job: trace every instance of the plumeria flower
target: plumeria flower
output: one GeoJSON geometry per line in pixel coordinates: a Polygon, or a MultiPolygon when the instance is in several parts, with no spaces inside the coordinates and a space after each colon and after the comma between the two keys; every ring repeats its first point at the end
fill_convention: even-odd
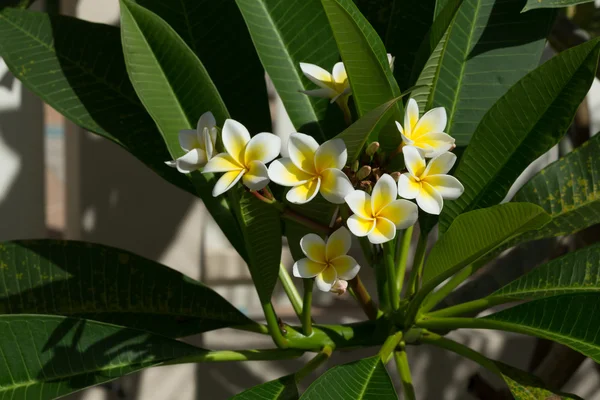
{"type": "Polygon", "coordinates": [[[315,277],[317,287],[321,290],[327,292],[333,289],[337,292],[345,285],[341,284],[336,284],[342,280],[346,281],[354,278],[359,271],[360,267],[354,258],[347,255],[351,245],[351,235],[345,227],[341,227],[329,236],[326,243],[322,238],[317,235],[312,233],[305,236],[301,239],[300,245],[303,252],[307,257],[296,262],[293,267],[293,275],[296,277],[307,278],[311,278],[315,277]]]}
{"type": "Polygon", "coordinates": [[[199,119],[196,130],[181,130],[179,133],[179,141],[180,145],[186,154],[173,161],[167,161],[166,164],[172,167],[176,167],[180,173],[188,173],[203,168],[212,157],[214,152],[217,136],[216,119],[211,112],[206,112],[199,119]]]}
{"type": "Polygon", "coordinates": [[[443,207],[443,199],[447,199],[451,200],[456,199],[464,192],[464,187],[456,178],[447,174],[453,166],[457,158],[453,153],[443,153],[430,160],[427,165],[424,157],[419,150],[411,146],[403,147],[403,152],[406,166],[409,172],[401,175],[398,181],[398,192],[400,196],[409,199],[415,199],[420,208],[427,213],[439,215],[443,207]]]}
{"type": "Polygon", "coordinates": [[[247,129],[240,123],[231,119],[226,119],[222,131],[222,141],[227,153],[220,153],[210,160],[203,169],[203,173],[225,172],[215,185],[212,193],[214,197],[218,196],[231,188],[241,179],[244,185],[251,190],[259,190],[265,187],[269,182],[267,164],[279,155],[281,146],[281,141],[279,137],[270,133],[260,133],[251,138],[247,129]]]}
{"type": "Polygon", "coordinates": [[[451,150],[455,145],[455,139],[444,132],[447,122],[447,117],[445,109],[441,107],[431,109],[420,118],[418,104],[414,99],[410,99],[407,106],[403,125],[396,121],[396,124],[402,136],[404,146],[413,146],[423,151],[426,158],[431,158],[451,150]]]}
{"type": "Polygon", "coordinates": [[[348,227],[353,234],[359,237],[368,236],[369,241],[374,244],[384,243],[395,238],[396,230],[405,229],[413,225],[418,217],[418,208],[414,203],[401,199],[396,199],[398,191],[396,182],[390,175],[384,174],[379,179],[373,189],[372,195],[360,190],[355,190],[344,199],[354,214],[348,218],[347,223],[348,227]]]}
{"type": "Polygon", "coordinates": [[[286,195],[287,201],[297,204],[303,204],[312,200],[319,191],[326,200],[335,204],[342,204],[346,195],[354,189],[348,178],[341,170],[345,166],[347,159],[347,149],[342,139],[332,139],[319,146],[315,139],[310,136],[300,133],[291,133],[288,143],[289,158],[282,158],[274,161],[269,167],[268,173],[271,180],[280,185],[293,187],[286,195]]]}

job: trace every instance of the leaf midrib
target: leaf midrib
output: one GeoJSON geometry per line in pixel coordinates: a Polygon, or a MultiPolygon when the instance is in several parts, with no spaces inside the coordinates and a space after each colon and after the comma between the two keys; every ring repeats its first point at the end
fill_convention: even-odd
{"type": "Polygon", "coordinates": [[[356,400],[360,400],[364,399],[364,396],[366,392],[368,385],[369,382],[374,374],[379,362],[379,359],[377,359],[367,376],[367,378],[365,381],[358,398],[356,400]]]}

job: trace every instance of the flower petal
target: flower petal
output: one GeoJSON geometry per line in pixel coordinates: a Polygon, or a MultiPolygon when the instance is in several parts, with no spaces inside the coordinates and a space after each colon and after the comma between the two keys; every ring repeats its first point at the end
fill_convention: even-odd
{"type": "Polygon", "coordinates": [[[413,98],[409,99],[405,113],[404,124],[404,130],[405,130],[404,134],[410,139],[412,139],[412,134],[419,120],[419,110],[417,102],[413,98]]]}
{"type": "Polygon", "coordinates": [[[289,138],[288,145],[288,149],[289,155],[293,163],[299,168],[306,172],[312,174],[316,173],[314,165],[315,154],[319,146],[315,139],[308,135],[300,133],[292,133],[289,138]]]}
{"type": "Polygon", "coordinates": [[[354,258],[350,256],[344,255],[331,260],[331,265],[335,268],[338,278],[345,280],[350,280],[354,278],[360,270],[360,266],[354,258]]]}
{"type": "Polygon", "coordinates": [[[282,158],[273,161],[269,166],[268,171],[270,180],[282,186],[296,186],[305,183],[314,177],[301,170],[293,164],[290,158],[282,158]]]}
{"type": "Polygon", "coordinates": [[[425,171],[424,175],[427,176],[434,175],[447,174],[451,170],[457,159],[457,157],[455,154],[447,152],[439,155],[430,160],[425,171]]]}
{"type": "Polygon", "coordinates": [[[424,156],[428,158],[432,158],[449,151],[455,146],[455,139],[443,132],[441,133],[427,133],[415,139],[412,145],[422,150],[423,150],[424,156]]]}
{"type": "Polygon", "coordinates": [[[348,80],[348,77],[343,62],[339,62],[334,65],[332,72],[332,75],[334,80],[337,84],[341,84],[348,80]]]}
{"type": "Polygon", "coordinates": [[[232,171],[238,171],[244,168],[236,162],[229,154],[225,153],[220,153],[208,161],[204,168],[202,172],[205,173],[225,172],[232,171]]]}
{"type": "Polygon", "coordinates": [[[290,202],[296,204],[303,204],[308,202],[312,200],[316,195],[318,193],[321,181],[321,180],[317,178],[309,181],[300,185],[294,187],[287,192],[286,199],[290,202]]]}
{"type": "Polygon", "coordinates": [[[379,217],[385,218],[393,223],[397,229],[406,229],[411,226],[414,225],[418,218],[418,208],[416,204],[407,200],[401,199],[394,201],[389,204],[379,213],[379,217]]]}
{"type": "Polygon", "coordinates": [[[375,225],[375,219],[364,219],[356,214],[354,214],[347,219],[347,225],[349,229],[354,235],[358,237],[362,237],[366,236],[374,229],[375,225]]]}
{"type": "Polygon", "coordinates": [[[409,173],[404,173],[399,177],[398,184],[398,192],[399,196],[408,199],[415,199],[421,191],[421,184],[414,179],[409,173]]]}
{"type": "Polygon", "coordinates": [[[222,194],[228,190],[232,187],[241,179],[244,174],[245,170],[237,170],[235,171],[230,171],[223,174],[219,179],[213,188],[212,195],[216,197],[222,194]]]}
{"type": "Polygon", "coordinates": [[[404,130],[402,125],[397,121],[395,121],[397,128],[403,137],[404,139],[404,130]]]}
{"type": "Polygon", "coordinates": [[[325,292],[329,292],[334,283],[337,281],[337,274],[335,268],[330,266],[325,269],[318,275],[316,276],[315,281],[316,285],[318,289],[325,292]]]}
{"type": "Polygon", "coordinates": [[[187,130],[180,130],[178,136],[180,147],[187,152],[193,149],[201,147],[201,143],[198,139],[198,132],[195,130],[191,130],[185,129],[187,130]]]}
{"type": "Polygon", "coordinates": [[[409,172],[412,176],[419,179],[424,172],[426,168],[426,163],[424,157],[418,149],[412,146],[406,146],[402,148],[405,164],[409,172]]]}
{"type": "Polygon", "coordinates": [[[347,254],[350,249],[352,240],[351,241],[351,236],[347,228],[342,226],[330,235],[327,241],[326,246],[326,260],[333,260],[334,258],[342,256],[347,254]]]}
{"type": "Polygon", "coordinates": [[[244,156],[245,164],[248,166],[251,161],[259,161],[266,164],[272,161],[280,154],[281,146],[281,139],[277,136],[271,133],[262,132],[251,138],[246,147],[244,156]]]}
{"type": "Polygon", "coordinates": [[[321,173],[321,179],[320,194],[328,201],[335,204],[343,204],[345,201],[345,197],[354,190],[350,181],[346,175],[341,170],[330,168],[321,173]]]}
{"type": "Polygon", "coordinates": [[[432,186],[442,197],[444,199],[454,200],[461,196],[464,191],[464,186],[453,176],[439,174],[441,175],[430,175],[425,178],[425,182],[432,186]]]}
{"type": "Polygon", "coordinates": [[[244,163],[244,156],[245,148],[250,139],[250,135],[247,129],[240,123],[232,119],[227,119],[224,124],[222,132],[222,138],[223,144],[226,150],[236,162],[243,166],[244,163]]]}
{"type": "Polygon", "coordinates": [[[264,163],[260,161],[251,161],[248,165],[248,171],[244,174],[243,179],[243,184],[251,190],[259,190],[264,188],[269,182],[268,170],[264,163]]]}
{"type": "Polygon", "coordinates": [[[396,226],[389,220],[385,218],[378,217],[374,228],[368,235],[369,241],[374,244],[379,244],[387,242],[394,239],[396,234],[396,226]]]}
{"type": "Polygon", "coordinates": [[[422,189],[416,199],[418,206],[424,211],[430,214],[438,215],[441,213],[443,206],[443,198],[431,185],[426,182],[422,182],[422,189]]]}
{"type": "Polygon", "coordinates": [[[373,213],[371,207],[371,196],[367,193],[361,190],[355,190],[349,194],[345,197],[345,201],[353,212],[355,214],[364,219],[373,219],[373,213]]]}
{"type": "Polygon", "coordinates": [[[415,140],[421,136],[428,133],[434,133],[443,132],[446,126],[447,122],[447,118],[446,111],[444,107],[438,107],[430,110],[425,113],[419,120],[413,130],[411,134],[411,139],[415,140]]]}
{"type": "Polygon", "coordinates": [[[175,165],[178,171],[182,173],[189,173],[197,170],[203,167],[207,163],[206,156],[204,150],[195,148],[191,150],[181,157],[175,160],[175,165]]]}
{"type": "Polygon", "coordinates": [[[317,173],[329,168],[336,168],[341,170],[345,166],[347,159],[347,149],[343,140],[338,138],[327,141],[320,146],[316,151],[314,160],[317,173]]]}
{"type": "Polygon", "coordinates": [[[316,262],[325,264],[327,260],[326,257],[326,245],[324,240],[319,236],[313,233],[309,233],[301,238],[300,242],[300,246],[304,254],[310,259],[316,262]]]}
{"type": "Polygon", "coordinates": [[[375,185],[371,197],[371,206],[373,215],[377,215],[381,210],[397,198],[398,194],[398,189],[396,181],[388,174],[383,174],[379,179],[375,185]]]}
{"type": "Polygon", "coordinates": [[[318,88],[320,89],[308,90],[304,90],[300,91],[300,92],[309,96],[317,97],[322,98],[333,98],[339,95],[338,94],[335,90],[334,90],[330,88],[318,88]]]}
{"type": "Polygon", "coordinates": [[[209,131],[216,126],[216,120],[212,112],[208,111],[201,115],[201,116],[198,121],[197,127],[197,131],[201,133],[204,128],[208,128],[209,131]]]}
{"type": "Polygon", "coordinates": [[[394,69],[395,57],[390,54],[391,53],[387,53],[388,65],[389,63],[390,68],[392,71],[393,73],[394,69]]]}
{"type": "Polygon", "coordinates": [[[205,127],[200,134],[200,140],[203,144],[203,150],[204,148],[206,154],[207,160],[209,160],[213,157],[214,149],[215,142],[213,140],[210,129],[205,127]]]}
{"type": "Polygon", "coordinates": [[[297,261],[293,266],[293,276],[300,278],[312,278],[316,276],[322,272],[326,266],[325,264],[315,262],[307,258],[304,258],[297,261]]]}
{"type": "Polygon", "coordinates": [[[320,67],[314,64],[306,63],[300,63],[300,67],[304,75],[310,80],[317,85],[322,88],[327,88],[333,86],[333,78],[331,74],[327,71],[320,67]]]}

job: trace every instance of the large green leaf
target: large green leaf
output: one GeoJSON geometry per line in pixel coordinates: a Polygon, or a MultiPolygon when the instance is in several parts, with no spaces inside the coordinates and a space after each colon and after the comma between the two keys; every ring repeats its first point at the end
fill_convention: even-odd
{"type": "Polygon", "coordinates": [[[526,203],[507,203],[484,209],[472,211],[459,216],[431,250],[426,262],[423,275],[423,282],[434,281],[439,283],[522,232],[538,229],[550,220],[548,214],[538,206],[526,203]]]}
{"type": "Polygon", "coordinates": [[[229,400],[296,400],[299,398],[298,390],[294,375],[289,375],[284,377],[258,385],[238,394],[229,400]]]}
{"type": "MultiPolygon", "coordinates": [[[[206,70],[196,55],[166,22],[150,11],[128,0],[121,0],[121,33],[127,71],[135,89],[142,102],[156,123],[172,156],[179,157],[184,153],[179,144],[178,133],[181,129],[189,129],[196,126],[199,117],[206,111],[212,111],[216,118],[218,124],[222,124],[229,114],[219,94],[206,70]]],[[[192,181],[210,213],[238,252],[245,257],[244,250],[237,223],[224,196],[215,200],[211,193],[216,179],[211,175],[204,175],[197,171],[191,174],[192,181]]]]}
{"type": "Polygon", "coordinates": [[[532,271],[507,285],[492,294],[490,298],[527,299],[532,299],[552,296],[562,294],[600,292],[600,245],[597,244],[566,255],[536,268],[532,271]]]}
{"type": "Polygon", "coordinates": [[[310,386],[301,397],[302,400],[318,400],[322,399],[335,400],[366,400],[368,399],[397,400],[397,396],[391,380],[379,356],[375,356],[350,363],[331,368],[315,381],[310,386]]]}
{"type": "Polygon", "coordinates": [[[584,3],[593,2],[593,0],[527,0],[526,4],[522,11],[524,12],[527,11],[540,8],[557,8],[566,7],[570,6],[584,3]]]}
{"type": "Polygon", "coordinates": [[[260,299],[263,304],[269,303],[278,277],[282,248],[282,237],[280,213],[274,206],[264,203],[245,190],[234,191],[236,201],[239,206],[236,210],[242,229],[243,235],[248,253],[248,266],[260,299]]]}
{"type": "Polygon", "coordinates": [[[536,300],[513,307],[472,322],[469,326],[475,328],[484,328],[506,330],[535,336],[559,342],[576,350],[600,363],[600,319],[595,318],[600,308],[600,295],[589,294],[573,294],[556,296],[536,300]]]}
{"type": "Polygon", "coordinates": [[[499,373],[509,388],[515,400],[583,400],[575,395],[562,393],[548,389],[546,385],[540,379],[533,375],[505,364],[495,361],[495,365],[499,373]]]}
{"type": "MultiPolygon", "coordinates": [[[[504,95],[513,84],[538,65],[554,15],[549,9],[526,14],[520,14],[521,2],[512,0],[464,0],[448,28],[446,40],[442,42],[432,56],[434,60],[423,73],[428,79],[419,79],[421,83],[428,83],[430,89],[418,96],[420,109],[424,111],[433,107],[445,107],[448,115],[448,123],[446,131],[455,138],[458,146],[467,145],[483,116],[498,99],[504,95]]],[[[438,16],[443,14],[440,9],[438,16]]]]}
{"type": "Polygon", "coordinates": [[[528,165],[558,142],[568,128],[579,105],[585,96],[594,78],[600,49],[596,39],[559,54],[527,75],[511,88],[486,114],[477,129],[457,168],[455,175],[465,186],[465,192],[459,199],[447,203],[440,218],[441,229],[445,230],[456,216],[463,212],[496,204],[503,199],[514,181],[528,165]]]}
{"type": "Polygon", "coordinates": [[[341,114],[335,105],[330,106],[328,99],[309,97],[298,91],[314,89],[315,85],[308,80],[302,73],[299,66],[300,61],[318,65],[330,71],[339,58],[337,48],[319,0],[287,0],[283,3],[279,0],[235,0],[244,18],[261,61],[282,100],[286,110],[296,130],[312,135],[321,143],[336,134],[330,130],[327,114],[333,112],[333,116],[341,120],[341,114]]]}
{"type": "Polygon", "coordinates": [[[179,35],[201,60],[219,91],[232,117],[241,122],[252,132],[271,131],[271,125],[264,70],[254,48],[246,26],[234,0],[213,1],[209,0],[184,0],[169,2],[162,0],[135,0],[135,2],[154,12],[166,21],[179,35]]]}
{"type": "Polygon", "coordinates": [[[5,9],[0,12],[0,55],[14,74],[27,87],[67,118],[85,129],[100,135],[120,145],[167,180],[189,192],[196,193],[188,179],[163,163],[171,157],[154,123],[139,100],[127,76],[118,28],[106,25],[87,22],[68,17],[14,9],[5,9]]]}
{"type": "Polygon", "coordinates": [[[178,341],[146,332],[93,321],[56,316],[36,315],[1,315],[0,320],[0,352],[2,360],[0,364],[0,397],[14,399],[54,399],[85,388],[115,379],[133,372],[184,356],[200,355],[206,351],[178,341]]]}
{"type": "Polygon", "coordinates": [[[126,251],[104,246],[73,241],[39,240],[0,244],[0,314],[54,314],[92,319],[142,329],[172,337],[180,337],[224,327],[252,323],[249,319],[214,291],[198,282],[174,270],[126,251]]]}

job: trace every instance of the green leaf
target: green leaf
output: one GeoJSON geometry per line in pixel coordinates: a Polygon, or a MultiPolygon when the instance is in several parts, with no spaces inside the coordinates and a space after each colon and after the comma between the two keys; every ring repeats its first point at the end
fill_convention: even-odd
{"type": "Polygon", "coordinates": [[[471,327],[488,329],[497,329],[511,331],[535,336],[558,342],[567,346],[591,358],[596,362],[600,362],[600,319],[592,317],[597,315],[600,305],[600,296],[593,294],[574,294],[555,296],[532,301],[499,312],[474,321],[471,327]]]}
{"type": "Polygon", "coordinates": [[[490,297],[495,298],[522,299],[534,299],[563,294],[600,292],[600,243],[568,254],[538,267],[530,272],[493,293],[490,297]]]}
{"type": "Polygon", "coordinates": [[[593,0],[527,0],[526,4],[522,10],[522,12],[542,8],[561,8],[584,3],[593,2],[593,0]]]}
{"type": "Polygon", "coordinates": [[[448,230],[433,247],[426,261],[423,276],[424,283],[434,280],[440,282],[454,274],[494,249],[523,232],[538,229],[550,220],[548,214],[541,208],[535,205],[526,203],[507,203],[480,210],[476,210],[460,215],[453,223],[448,230]]]}
{"type": "Polygon", "coordinates": [[[456,216],[463,212],[496,204],[503,199],[514,181],[527,166],[557,143],[568,128],[579,105],[584,98],[594,78],[600,49],[596,39],[561,53],[527,75],[511,88],[487,113],[478,127],[454,174],[465,185],[465,192],[459,199],[447,203],[440,217],[440,226],[444,231],[456,216]]]}
{"type": "Polygon", "coordinates": [[[446,132],[455,137],[458,146],[463,146],[468,144],[482,118],[494,103],[501,97],[521,78],[538,65],[554,15],[553,11],[545,10],[527,14],[520,14],[521,2],[509,0],[464,0],[448,28],[446,38],[439,46],[432,56],[436,64],[431,63],[421,76],[429,82],[430,90],[424,95],[419,96],[419,105],[422,112],[434,107],[446,107],[448,118],[446,132]]]}
{"type": "Polygon", "coordinates": [[[290,375],[258,385],[238,394],[230,399],[231,400],[297,400],[299,397],[298,390],[294,376],[295,375],[290,375]]]}
{"type": "Polygon", "coordinates": [[[126,251],[105,246],[73,241],[40,240],[0,243],[0,279],[2,283],[0,293],[0,314],[54,314],[92,319],[141,329],[172,337],[180,337],[219,328],[252,323],[247,317],[210,288],[174,270],[126,251]]]}
{"type": "Polygon", "coordinates": [[[200,355],[206,351],[179,341],[146,332],[93,321],[55,316],[35,315],[0,315],[0,351],[3,361],[0,365],[0,397],[23,399],[53,399],[78,391],[87,387],[110,381],[133,372],[184,356],[200,355]]]}
{"type": "Polygon", "coordinates": [[[29,89],[67,118],[83,128],[100,135],[121,146],[167,180],[187,191],[196,194],[187,178],[163,163],[171,157],[154,123],[139,100],[127,76],[118,28],[111,26],[87,22],[69,17],[8,8],[0,11],[0,54],[12,72],[29,89]]]}
{"type": "Polygon", "coordinates": [[[300,90],[309,90],[317,88],[302,73],[299,66],[300,62],[312,63],[330,71],[338,60],[339,56],[331,31],[319,0],[288,0],[284,3],[279,0],[235,0],[244,18],[260,59],[275,87],[296,130],[311,135],[321,143],[338,132],[330,132],[327,116],[329,112],[337,113],[336,117],[341,120],[341,114],[336,105],[329,105],[328,99],[320,99],[299,93],[300,90]]]}
{"type": "Polygon", "coordinates": [[[278,277],[279,267],[281,259],[282,245],[282,234],[279,210],[274,206],[261,201],[245,190],[240,189],[234,192],[236,203],[240,205],[236,210],[240,222],[245,243],[248,250],[248,265],[255,286],[262,304],[269,303],[278,277]]]}
{"type": "Polygon", "coordinates": [[[330,369],[309,386],[305,393],[301,397],[302,400],[318,400],[322,399],[335,400],[367,400],[365,399],[397,400],[398,398],[391,380],[379,356],[375,356],[350,363],[334,367],[330,369]]]}
{"type": "Polygon", "coordinates": [[[271,124],[269,106],[265,78],[265,72],[255,51],[247,28],[234,0],[208,1],[184,0],[169,2],[162,0],[134,0],[139,4],[163,18],[179,35],[201,60],[219,91],[232,117],[241,122],[252,132],[271,131],[271,124]]]}

